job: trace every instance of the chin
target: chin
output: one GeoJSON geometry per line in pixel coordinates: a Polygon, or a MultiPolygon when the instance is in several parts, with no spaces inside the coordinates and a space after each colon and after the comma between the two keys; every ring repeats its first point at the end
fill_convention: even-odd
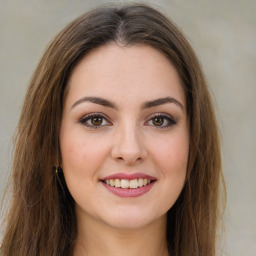
{"type": "Polygon", "coordinates": [[[124,213],[116,212],[116,213],[109,216],[109,218],[105,218],[105,223],[114,228],[119,229],[139,229],[147,226],[154,223],[161,219],[165,219],[165,214],[161,216],[156,216],[152,214],[147,214],[142,211],[139,212],[137,211],[128,210],[124,213]]]}

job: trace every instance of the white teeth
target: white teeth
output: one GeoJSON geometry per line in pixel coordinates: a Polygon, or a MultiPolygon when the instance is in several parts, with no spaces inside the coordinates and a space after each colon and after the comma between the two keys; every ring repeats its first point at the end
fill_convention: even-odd
{"type": "Polygon", "coordinates": [[[121,183],[119,179],[115,179],[115,187],[119,188],[120,186],[121,188],[121,184],[119,183],[121,183]]]}
{"type": "Polygon", "coordinates": [[[123,179],[113,179],[105,180],[105,183],[113,187],[122,188],[127,188],[136,189],[136,188],[148,185],[151,181],[150,179],[146,179],[140,178],[138,179],[129,180],[123,179]]]}
{"type": "Polygon", "coordinates": [[[138,180],[138,186],[141,187],[143,186],[143,179],[141,178],[139,179],[138,180]]]}
{"type": "Polygon", "coordinates": [[[112,179],[110,179],[110,185],[113,186],[115,185],[115,181],[112,179]]]}
{"type": "Polygon", "coordinates": [[[129,188],[130,185],[129,180],[122,179],[121,182],[121,188],[129,188]]]}
{"type": "Polygon", "coordinates": [[[134,180],[130,180],[130,188],[137,188],[138,186],[138,184],[137,179],[132,179],[134,180]]]}

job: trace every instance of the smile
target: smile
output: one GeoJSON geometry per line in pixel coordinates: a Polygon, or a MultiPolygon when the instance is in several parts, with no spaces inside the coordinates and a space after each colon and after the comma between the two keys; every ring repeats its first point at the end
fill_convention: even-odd
{"type": "Polygon", "coordinates": [[[150,176],[143,173],[126,174],[124,173],[117,173],[112,175],[111,175],[104,178],[100,180],[104,186],[107,190],[108,191],[118,196],[123,197],[136,197],[140,196],[149,192],[156,182],[157,181],[155,177],[150,176]]]}
{"type": "Polygon", "coordinates": [[[126,179],[110,179],[104,180],[105,183],[110,186],[113,187],[127,189],[127,188],[132,189],[136,189],[140,187],[142,187],[148,185],[151,181],[150,179],[146,179],[140,178],[138,179],[134,179],[130,180],[126,179]]]}

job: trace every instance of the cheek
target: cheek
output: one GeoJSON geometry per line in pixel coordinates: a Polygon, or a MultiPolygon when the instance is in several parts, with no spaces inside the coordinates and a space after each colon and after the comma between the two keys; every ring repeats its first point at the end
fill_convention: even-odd
{"type": "Polygon", "coordinates": [[[63,167],[69,171],[76,171],[88,169],[87,166],[95,162],[95,161],[101,155],[97,154],[99,148],[97,141],[91,141],[91,139],[85,137],[84,132],[80,131],[83,129],[71,129],[67,127],[63,127],[60,134],[60,146],[62,159],[62,163],[63,167]]]}
{"type": "Polygon", "coordinates": [[[170,137],[163,142],[155,143],[154,151],[154,155],[155,167],[158,171],[160,176],[161,190],[160,189],[157,196],[159,199],[159,203],[163,206],[160,211],[166,212],[173,206],[180,194],[183,188],[185,182],[186,176],[188,159],[189,147],[189,139],[187,133],[182,133],[181,136],[176,136],[170,137]]]}
{"type": "Polygon", "coordinates": [[[103,143],[103,140],[96,137],[92,135],[88,136],[81,127],[74,129],[67,127],[63,126],[60,135],[60,145],[62,161],[62,166],[66,182],[71,192],[78,189],[82,188],[87,190],[92,185],[98,182],[98,178],[97,174],[100,167],[103,163],[107,155],[107,143],[103,143]]]}
{"type": "Polygon", "coordinates": [[[89,157],[86,152],[82,149],[88,145],[79,141],[77,137],[72,134],[67,134],[63,130],[60,137],[60,146],[62,161],[61,163],[66,183],[72,196],[75,197],[76,192],[76,187],[79,187],[87,185],[88,179],[84,178],[89,174],[83,171],[84,165],[89,157]]]}
{"type": "Polygon", "coordinates": [[[183,172],[186,172],[188,159],[189,149],[189,139],[187,133],[183,133],[179,136],[174,136],[167,139],[163,142],[158,143],[156,147],[155,148],[155,155],[157,156],[158,164],[166,175],[170,175],[171,173],[179,175],[183,172]]]}
{"type": "Polygon", "coordinates": [[[164,183],[166,186],[166,191],[169,195],[169,192],[172,193],[176,194],[177,191],[178,195],[182,189],[183,188],[186,176],[187,168],[188,156],[188,152],[187,148],[182,147],[184,146],[178,147],[176,144],[175,150],[169,146],[165,148],[165,153],[163,153],[159,159],[160,160],[158,164],[161,170],[161,175],[165,182],[164,183]]]}
{"type": "Polygon", "coordinates": [[[84,138],[84,134],[77,129],[72,130],[72,129],[67,130],[63,129],[60,135],[60,146],[62,161],[62,166],[65,179],[68,189],[75,201],[79,204],[85,200],[85,195],[90,195],[94,190],[94,186],[96,182],[98,182],[96,174],[102,153],[99,153],[97,141],[94,141],[94,143],[86,138],[84,138]]]}
{"type": "Polygon", "coordinates": [[[85,150],[88,146],[86,142],[84,142],[81,140],[75,135],[72,136],[72,134],[66,135],[68,134],[63,133],[61,137],[61,141],[60,145],[62,160],[62,165],[64,169],[75,171],[79,169],[78,167],[83,167],[82,163],[87,162],[87,159],[89,159],[89,150],[88,152],[85,150]]]}

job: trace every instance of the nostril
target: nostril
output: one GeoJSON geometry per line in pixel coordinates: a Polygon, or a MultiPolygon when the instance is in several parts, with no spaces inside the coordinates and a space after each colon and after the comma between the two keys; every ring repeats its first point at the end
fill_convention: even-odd
{"type": "Polygon", "coordinates": [[[114,146],[112,150],[111,154],[114,159],[118,161],[122,161],[126,163],[127,164],[131,164],[135,163],[140,162],[145,159],[147,154],[145,149],[141,144],[137,143],[138,144],[132,143],[127,143],[129,142],[120,144],[114,146]]]}
{"type": "Polygon", "coordinates": [[[126,163],[127,164],[131,164],[136,163],[142,161],[143,158],[141,157],[133,157],[135,158],[131,157],[124,157],[120,156],[116,158],[118,161],[122,161],[126,163]]]}

